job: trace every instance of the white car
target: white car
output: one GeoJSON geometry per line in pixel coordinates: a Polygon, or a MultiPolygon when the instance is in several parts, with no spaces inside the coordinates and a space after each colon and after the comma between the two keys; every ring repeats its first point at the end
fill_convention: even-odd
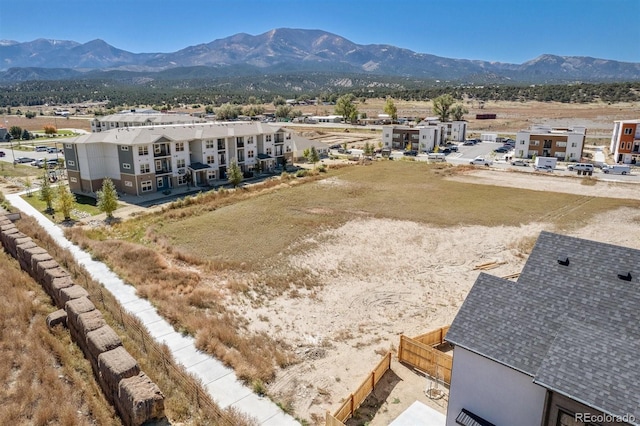
{"type": "Polygon", "coordinates": [[[483,157],[477,157],[470,161],[471,166],[472,165],[481,165],[488,166],[492,165],[492,161],[483,157]]]}
{"type": "Polygon", "coordinates": [[[527,161],[523,160],[513,160],[512,162],[511,160],[511,165],[514,166],[525,166],[525,167],[529,166],[529,163],[527,161]]]}

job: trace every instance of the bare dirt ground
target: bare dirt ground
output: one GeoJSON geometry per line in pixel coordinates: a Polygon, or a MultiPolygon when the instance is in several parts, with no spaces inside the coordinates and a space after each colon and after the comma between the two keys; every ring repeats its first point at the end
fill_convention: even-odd
{"type": "MultiPolygon", "coordinates": [[[[325,284],[308,295],[301,290],[296,298],[283,297],[267,301],[257,309],[239,297],[235,302],[235,309],[245,315],[252,330],[264,330],[296,347],[302,362],[280,372],[267,390],[276,400],[290,403],[296,416],[319,424],[323,422],[326,411],[334,412],[348,395],[356,389],[388,350],[396,351],[400,334],[414,336],[451,323],[479,273],[473,266],[491,261],[504,262],[487,273],[503,276],[519,272],[527,259],[521,248],[535,239],[541,230],[556,231],[545,219],[518,227],[463,226],[444,230],[416,223],[372,218],[359,218],[340,227],[321,232],[302,244],[310,248],[290,258],[291,267],[306,267],[325,284]]],[[[615,119],[638,118],[639,104],[593,105],[572,105],[549,103],[488,103],[482,109],[476,104],[467,102],[470,136],[487,130],[509,136],[536,123],[567,127],[586,124],[589,136],[600,144],[608,144],[615,119]],[[475,113],[497,113],[497,120],[475,120],[475,113]]],[[[598,197],[603,196],[640,199],[640,193],[635,186],[604,182],[587,186],[572,178],[482,170],[450,178],[486,185],[499,185],[545,191],[552,185],[555,191],[598,197]]],[[[423,391],[432,384],[423,376],[414,373],[394,361],[392,371],[376,392],[380,407],[369,425],[386,425],[413,402],[419,400],[444,413],[447,399],[430,400],[423,391]]],[[[587,226],[571,231],[571,235],[640,249],[638,234],[640,211],[625,209],[594,218],[587,226]]],[[[325,138],[332,143],[346,141],[352,146],[369,141],[377,141],[366,128],[361,131],[336,132],[325,138]]],[[[399,115],[431,116],[429,103],[397,102],[399,115]]],[[[358,106],[360,110],[374,116],[382,112],[383,101],[371,100],[358,106]]],[[[340,179],[333,178],[310,183],[314,185],[342,185],[340,179]]],[[[134,214],[139,211],[132,206],[126,214],[134,214]]],[[[371,417],[357,420],[362,425],[371,417]]]]}
{"type": "MultiPolygon", "coordinates": [[[[492,261],[505,262],[489,272],[498,277],[520,272],[527,258],[519,249],[522,242],[533,241],[541,230],[555,231],[549,223],[539,222],[517,227],[497,227],[467,226],[444,230],[410,222],[365,218],[352,221],[339,228],[325,231],[313,238],[312,249],[289,259],[292,266],[308,268],[325,284],[313,298],[275,299],[256,310],[245,310],[255,329],[265,329],[296,346],[303,362],[281,372],[268,391],[284,400],[293,401],[296,413],[303,418],[321,419],[326,410],[333,412],[347,396],[359,386],[387,350],[397,348],[400,334],[415,336],[450,323],[479,273],[473,266],[492,261]]],[[[544,176],[517,176],[506,183],[501,172],[483,171],[453,178],[484,184],[505,185],[542,190],[548,188],[549,179],[554,179],[553,186],[558,192],[580,193],[586,196],[602,196],[604,190],[612,197],[640,198],[640,194],[627,186],[603,183],[592,186],[580,185],[579,180],[544,176]]],[[[446,399],[432,401],[423,392],[431,383],[427,378],[410,372],[394,362],[394,377],[381,392],[387,397],[371,425],[385,425],[417,399],[445,413],[446,399]]],[[[574,236],[639,248],[637,229],[640,211],[623,211],[597,217],[589,225],[570,233],[574,236]]],[[[339,181],[333,179],[313,183],[319,185],[340,185],[339,181]]]]}

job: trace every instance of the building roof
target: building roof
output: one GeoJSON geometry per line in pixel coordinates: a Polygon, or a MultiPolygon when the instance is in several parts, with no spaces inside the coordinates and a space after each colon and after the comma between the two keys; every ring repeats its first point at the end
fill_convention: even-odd
{"type": "Polygon", "coordinates": [[[448,331],[446,339],[452,343],[528,375],[538,384],[608,414],[617,415],[632,414],[640,420],[640,394],[637,390],[640,376],[640,250],[633,249],[550,233],[542,231],[517,283],[481,273],[448,331]]]}
{"type": "Polygon", "coordinates": [[[80,136],[75,139],[74,143],[110,143],[122,145],[137,145],[150,144],[160,140],[179,141],[188,141],[196,139],[209,139],[262,134],[272,134],[287,131],[281,127],[257,122],[217,122],[215,123],[205,123],[147,126],[119,128],[80,136]]]}
{"type": "Polygon", "coordinates": [[[152,111],[140,111],[136,110],[135,112],[122,112],[98,118],[96,119],[102,123],[114,122],[115,123],[123,122],[134,123],[150,123],[154,124],[173,123],[177,124],[182,123],[194,123],[206,121],[203,118],[195,117],[188,114],[169,114],[152,111]]]}

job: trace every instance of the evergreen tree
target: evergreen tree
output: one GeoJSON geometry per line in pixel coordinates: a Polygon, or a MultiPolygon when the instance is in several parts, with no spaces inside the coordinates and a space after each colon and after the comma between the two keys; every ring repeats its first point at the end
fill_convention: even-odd
{"type": "Polygon", "coordinates": [[[43,182],[41,187],[40,196],[40,200],[45,202],[47,206],[46,212],[53,212],[52,203],[55,196],[50,184],[48,175],[45,169],[43,177],[43,182]]]}
{"type": "Polygon", "coordinates": [[[243,173],[236,160],[234,158],[231,163],[227,172],[228,174],[228,179],[231,184],[236,188],[242,181],[243,177],[243,173]]]}
{"type": "Polygon", "coordinates": [[[71,212],[73,209],[76,200],[74,194],[71,193],[68,187],[64,185],[59,185],[57,191],[57,208],[63,215],[65,221],[71,220],[71,212]]]}

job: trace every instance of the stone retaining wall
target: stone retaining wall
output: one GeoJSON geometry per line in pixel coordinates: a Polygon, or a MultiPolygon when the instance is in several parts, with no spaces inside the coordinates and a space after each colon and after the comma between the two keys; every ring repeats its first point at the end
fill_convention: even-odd
{"type": "Polygon", "coordinates": [[[84,288],[75,284],[69,273],[56,262],[44,249],[40,247],[29,237],[20,232],[6,216],[0,214],[0,240],[6,251],[18,260],[22,268],[41,284],[60,310],[49,315],[46,322],[51,326],[66,322],[72,338],[81,349],[90,362],[96,377],[108,401],[113,404],[125,426],[137,426],[151,420],[164,418],[164,396],[156,384],[151,381],[140,369],[137,362],[122,345],[122,341],[114,330],[107,325],[101,313],[95,306],[84,288]]]}

